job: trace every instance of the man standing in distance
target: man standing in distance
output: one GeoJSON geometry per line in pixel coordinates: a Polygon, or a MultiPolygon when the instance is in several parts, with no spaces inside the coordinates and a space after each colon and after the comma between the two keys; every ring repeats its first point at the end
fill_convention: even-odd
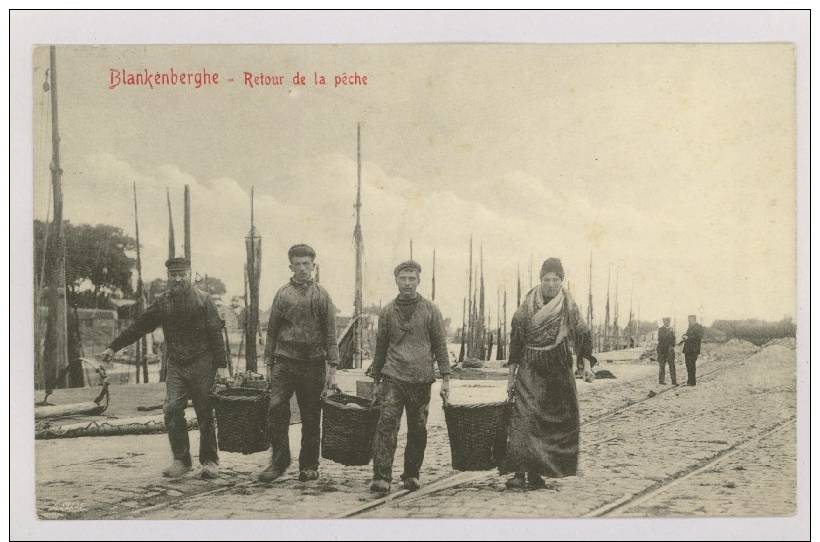
{"type": "Polygon", "coordinates": [[[674,346],[675,348],[675,334],[670,324],[672,318],[668,317],[663,317],[663,326],[658,329],[658,339],[657,352],[659,367],[659,384],[665,385],[665,369],[668,364],[672,385],[677,386],[676,376],[675,357],[674,346]]]}
{"type": "Polygon", "coordinates": [[[404,488],[415,492],[420,486],[419,477],[427,440],[427,421],[432,383],[435,379],[433,362],[437,363],[442,378],[441,397],[446,402],[449,392],[449,376],[451,372],[442,315],[435,304],[425,299],[416,292],[419,283],[421,266],[411,259],[395,267],[394,276],[399,292],[399,296],[382,309],[379,318],[376,350],[370,374],[379,383],[378,396],[380,403],[380,414],[374,439],[373,480],[369,489],[376,493],[389,493],[398,432],[402,413],[406,409],[408,430],[403,475],[404,488]]]}
{"type": "Polygon", "coordinates": [[[687,330],[683,337],[682,343],[684,344],[683,350],[688,376],[687,385],[692,386],[696,386],[696,362],[701,350],[701,344],[704,332],[703,328],[697,321],[696,315],[688,315],[688,321],[689,325],[687,330]]]}
{"type": "Polygon", "coordinates": [[[164,418],[174,459],[172,464],[163,471],[164,476],[172,478],[180,477],[193,468],[184,411],[189,397],[192,399],[200,431],[199,460],[202,467],[198,476],[204,479],[217,478],[219,462],[213,416],[209,395],[216,373],[221,377],[227,377],[227,360],[222,328],[224,324],[213,301],[208,294],[192,286],[190,262],[184,258],[170,258],[166,263],[168,278],[168,291],[157,299],[135,322],[110,344],[103,354],[103,361],[111,360],[115,352],[135,342],[144,335],[162,326],[168,359],[166,372],[166,398],[164,404],[164,418]]]}
{"type": "Polygon", "coordinates": [[[336,388],[335,374],[339,358],[335,324],[336,309],[328,292],[313,280],[316,253],[309,245],[299,244],[289,248],[288,256],[293,277],[276,293],[271,309],[264,356],[267,367],[267,374],[272,384],[269,411],[272,451],[271,464],[256,476],[260,481],[269,482],[278,478],[286,471],[291,462],[288,434],[291,414],[290,403],[292,395],[296,394],[302,425],[301,449],[299,456],[300,481],[317,480],[320,444],[321,399],[324,392],[336,388]]]}

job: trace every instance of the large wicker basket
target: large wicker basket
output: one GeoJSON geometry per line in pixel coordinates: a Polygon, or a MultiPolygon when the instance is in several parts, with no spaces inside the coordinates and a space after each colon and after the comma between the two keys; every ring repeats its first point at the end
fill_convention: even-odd
{"type": "Polygon", "coordinates": [[[211,395],[211,400],[216,412],[217,437],[219,450],[222,451],[249,454],[267,450],[271,445],[267,412],[271,394],[265,389],[234,387],[215,391],[211,395]]]}
{"type": "Polygon", "coordinates": [[[458,405],[446,404],[444,409],[450,442],[452,465],[455,470],[466,471],[490,470],[499,466],[506,452],[507,434],[511,405],[507,402],[458,405]]]}
{"type": "Polygon", "coordinates": [[[322,431],[322,457],[344,465],[353,466],[367,465],[372,460],[372,445],[378,419],[378,409],[371,400],[344,394],[335,394],[324,399],[323,404],[322,431]]]}

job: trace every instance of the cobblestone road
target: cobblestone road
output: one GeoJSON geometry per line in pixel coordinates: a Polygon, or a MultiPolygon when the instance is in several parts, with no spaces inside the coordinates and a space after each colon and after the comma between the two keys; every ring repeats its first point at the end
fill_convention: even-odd
{"type": "MultiPolygon", "coordinates": [[[[751,346],[729,345],[708,352],[699,366],[700,382],[696,388],[657,386],[655,368],[647,364],[628,379],[579,384],[579,401],[583,418],[580,476],[550,481],[547,489],[536,491],[507,491],[502,477],[487,471],[478,480],[410,500],[400,499],[365,513],[361,517],[571,517],[606,514],[617,516],[734,515],[783,515],[795,512],[795,434],[792,419],[795,414],[795,351],[778,345],[756,354],[751,346]],[[776,426],[778,430],[762,438],[756,438],[776,426]]],[[[375,500],[367,491],[371,467],[345,467],[324,461],[319,482],[298,483],[295,464],[286,477],[268,486],[252,483],[250,474],[265,465],[267,454],[223,454],[220,480],[205,482],[189,477],[173,482],[158,476],[168,458],[166,435],[37,441],[38,511],[41,518],[120,518],[125,517],[191,519],[332,517],[375,500]]],[[[449,440],[437,397],[431,407],[428,447],[421,478],[425,484],[451,476],[449,440]]],[[[455,381],[452,397],[496,399],[504,396],[504,381],[455,381]]],[[[300,426],[291,426],[291,446],[296,456],[300,426]]],[[[403,434],[395,464],[402,465],[403,434]]],[[[197,432],[191,432],[192,448],[197,448],[197,432]]]]}

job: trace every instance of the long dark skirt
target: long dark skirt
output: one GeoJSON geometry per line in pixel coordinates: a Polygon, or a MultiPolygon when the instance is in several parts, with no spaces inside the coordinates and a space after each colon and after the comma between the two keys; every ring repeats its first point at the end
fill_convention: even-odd
{"type": "Polygon", "coordinates": [[[500,469],[500,473],[519,472],[534,472],[547,477],[562,477],[575,475],[577,470],[580,429],[580,422],[572,357],[566,346],[560,346],[551,351],[539,351],[525,348],[516,378],[515,399],[509,427],[507,452],[500,469]]]}

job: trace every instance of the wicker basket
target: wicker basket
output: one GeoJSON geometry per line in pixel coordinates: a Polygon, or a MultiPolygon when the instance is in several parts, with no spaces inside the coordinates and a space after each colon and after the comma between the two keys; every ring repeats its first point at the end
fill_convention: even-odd
{"type": "Polygon", "coordinates": [[[212,404],[216,410],[217,433],[219,451],[234,452],[249,454],[264,451],[270,448],[271,444],[267,412],[271,394],[267,390],[250,388],[235,387],[216,391],[211,394],[212,404]]]}
{"type": "Polygon", "coordinates": [[[353,466],[367,465],[372,460],[372,445],[378,419],[378,408],[373,405],[372,401],[359,397],[342,394],[336,394],[323,400],[322,435],[322,457],[344,465],[353,466]]]}
{"type": "Polygon", "coordinates": [[[507,434],[511,405],[507,402],[497,402],[462,405],[446,404],[444,408],[450,443],[453,469],[463,471],[473,471],[490,470],[499,466],[506,452],[507,434]]]}

